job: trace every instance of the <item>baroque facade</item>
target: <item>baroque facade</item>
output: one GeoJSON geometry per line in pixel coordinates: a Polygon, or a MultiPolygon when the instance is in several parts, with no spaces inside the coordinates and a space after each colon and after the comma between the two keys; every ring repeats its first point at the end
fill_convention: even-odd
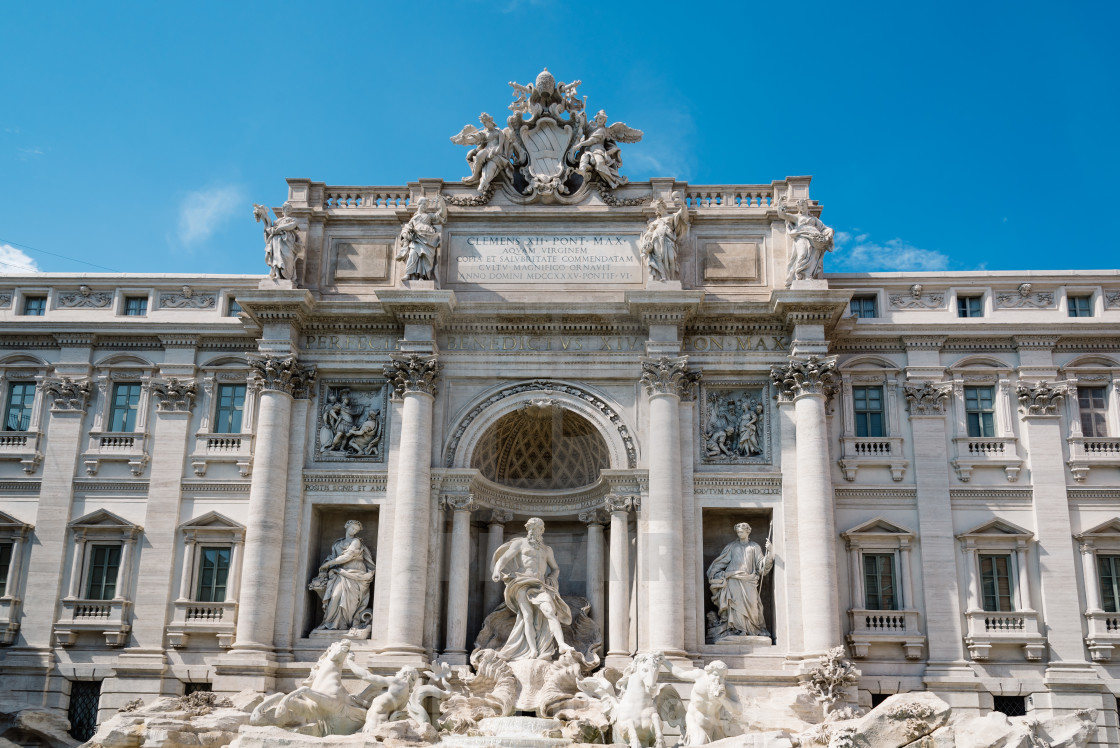
{"type": "Polygon", "coordinates": [[[820,654],[842,645],[860,673],[852,698],[869,707],[887,694],[931,690],[963,712],[1020,709],[1043,717],[1096,709],[1099,745],[1120,743],[1120,272],[821,273],[832,236],[803,176],[754,185],[692,185],[670,178],[631,183],[619,175],[621,147],[642,133],[586,114],[576,97],[539,84],[521,88],[507,128],[486,117],[454,138],[472,147],[464,183],[425,178],[401,187],[334,186],[293,178],[276,219],[257,205],[268,248],[268,276],[10,275],[0,285],[0,383],[4,408],[0,447],[0,676],[11,697],[71,712],[80,693],[106,718],[130,700],[190,692],[291,691],[331,642],[346,638],[358,663],[376,673],[441,661],[458,667],[487,642],[506,643],[491,618],[511,593],[494,560],[535,516],[559,571],[554,591],[572,616],[564,631],[584,653],[620,670],[640,652],[658,651],[675,664],[725,662],[729,690],[780,727],[800,724],[800,685],[820,654]]]}

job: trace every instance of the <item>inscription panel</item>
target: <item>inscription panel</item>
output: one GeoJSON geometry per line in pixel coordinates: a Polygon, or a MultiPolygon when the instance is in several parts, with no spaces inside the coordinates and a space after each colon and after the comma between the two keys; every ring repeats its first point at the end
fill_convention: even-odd
{"type": "Polygon", "coordinates": [[[643,266],[638,248],[639,234],[498,234],[464,234],[451,232],[448,238],[447,278],[450,283],[495,285],[638,284],[643,283],[643,266]]]}

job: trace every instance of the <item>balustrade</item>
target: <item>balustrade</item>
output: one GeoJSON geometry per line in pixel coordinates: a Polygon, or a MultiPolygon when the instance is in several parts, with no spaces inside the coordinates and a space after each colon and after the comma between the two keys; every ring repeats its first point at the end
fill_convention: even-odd
{"type": "Polygon", "coordinates": [[[346,187],[327,187],[324,192],[322,207],[329,209],[393,209],[406,207],[410,204],[408,188],[368,188],[346,187]]]}

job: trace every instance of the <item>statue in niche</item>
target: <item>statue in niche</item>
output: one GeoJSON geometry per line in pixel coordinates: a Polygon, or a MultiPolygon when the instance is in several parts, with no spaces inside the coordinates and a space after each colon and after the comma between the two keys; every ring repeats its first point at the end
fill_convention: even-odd
{"type": "MultiPolygon", "coordinates": [[[[607,114],[601,109],[590,122],[583,126],[584,137],[573,148],[573,152],[579,152],[579,160],[576,171],[586,179],[596,176],[612,189],[628,183],[628,179],[618,174],[622,165],[621,152],[618,143],[637,143],[644,137],[642,131],[628,127],[625,123],[618,122],[607,126],[607,114]]],[[[585,118],[586,114],[581,114],[580,118],[585,118]]]]}
{"type": "Polygon", "coordinates": [[[552,549],[543,542],[544,522],[538,518],[531,518],[526,523],[526,537],[513,539],[502,545],[495,553],[492,560],[492,580],[505,582],[504,603],[516,616],[514,627],[499,655],[507,661],[526,659],[548,659],[558,650],[562,653],[574,650],[565,641],[561,626],[572,624],[572,612],[559,593],[559,569],[552,549]]]}
{"type": "Polygon", "coordinates": [[[739,461],[743,458],[758,457],[764,455],[763,438],[764,416],[765,412],[760,393],[757,400],[748,390],[722,391],[717,390],[708,393],[706,412],[707,419],[704,425],[704,456],[708,462],[739,461]]]}
{"type": "Polygon", "coordinates": [[[447,205],[442,196],[420,198],[415,213],[402,229],[397,239],[397,247],[396,260],[405,262],[404,280],[434,280],[439,247],[441,242],[440,227],[447,219],[447,205]]]}
{"type": "Polygon", "coordinates": [[[673,192],[672,197],[681,207],[675,212],[669,214],[667,204],[661,199],[654,200],[652,206],[656,215],[649,223],[639,239],[639,248],[649,267],[652,279],[656,281],[672,281],[679,280],[678,259],[687,239],[689,227],[689,219],[688,208],[679,192],[673,192]]]}
{"type": "Polygon", "coordinates": [[[371,629],[370,590],[375,568],[370,550],[358,536],[363,527],[359,520],[348,520],[345,525],[346,535],[334,543],[328,556],[320,566],[317,575],[310,583],[308,589],[317,593],[322,599],[323,621],[314,631],[342,631],[368,634],[371,629]]]}
{"type": "Polygon", "coordinates": [[[498,175],[503,174],[509,179],[512,175],[511,157],[513,150],[512,132],[510,128],[498,128],[493,119],[488,113],[483,112],[480,116],[481,130],[469,124],[464,127],[459,134],[451,137],[453,144],[474,146],[467,154],[466,159],[471,169],[471,175],[462,179],[464,184],[478,184],[478,193],[486,193],[491,183],[498,175]]]}
{"type": "Polygon", "coordinates": [[[682,669],[666,659],[666,667],[675,678],[693,683],[685,716],[684,746],[698,746],[724,739],[743,731],[735,714],[733,702],[728,698],[725,681],[728,669],[726,664],[719,660],[712,661],[703,668],[682,669]]]}
{"type": "Polygon", "coordinates": [[[765,621],[760,589],[764,577],[771,572],[775,560],[770,539],[766,540],[765,551],[750,539],[751,526],[744,521],[734,525],[738,538],[727,545],[709,567],[706,574],[714,602],[718,611],[718,625],[708,629],[712,644],[726,637],[743,636],[771,636],[765,621]]]}
{"type": "Polygon", "coordinates": [[[254,204],[254,216],[257,222],[263,222],[266,247],[265,258],[270,270],[270,279],[285,279],[295,282],[296,263],[298,250],[298,224],[295,218],[289,216],[289,208],[286,202],[282,208],[282,214],[275,222],[270,218],[267,208],[260,204],[254,204]]]}
{"type": "Polygon", "coordinates": [[[833,251],[834,230],[810,213],[808,199],[797,200],[797,213],[790,213],[785,198],[778,200],[777,209],[778,215],[787,222],[787,229],[792,242],[788,265],[786,287],[790,288],[795,280],[820,279],[823,273],[823,257],[826,252],[833,251]]]}

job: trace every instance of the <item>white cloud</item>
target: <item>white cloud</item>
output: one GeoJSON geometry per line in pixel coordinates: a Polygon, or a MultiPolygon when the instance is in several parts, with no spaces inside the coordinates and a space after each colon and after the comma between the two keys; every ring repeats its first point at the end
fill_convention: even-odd
{"type": "Polygon", "coordinates": [[[940,251],[917,248],[899,237],[881,242],[873,241],[868,233],[854,234],[840,230],[835,235],[836,252],[830,259],[830,270],[836,272],[917,271],[938,271],[948,269],[950,257],[940,251]]]}
{"type": "Polygon", "coordinates": [[[0,274],[33,273],[41,272],[35,260],[18,248],[5,244],[0,244],[0,274]]]}
{"type": "Polygon", "coordinates": [[[226,221],[236,214],[244,201],[240,187],[227,185],[198,190],[188,193],[184,198],[180,206],[179,217],[179,238],[185,244],[192,244],[206,240],[226,221]]]}

